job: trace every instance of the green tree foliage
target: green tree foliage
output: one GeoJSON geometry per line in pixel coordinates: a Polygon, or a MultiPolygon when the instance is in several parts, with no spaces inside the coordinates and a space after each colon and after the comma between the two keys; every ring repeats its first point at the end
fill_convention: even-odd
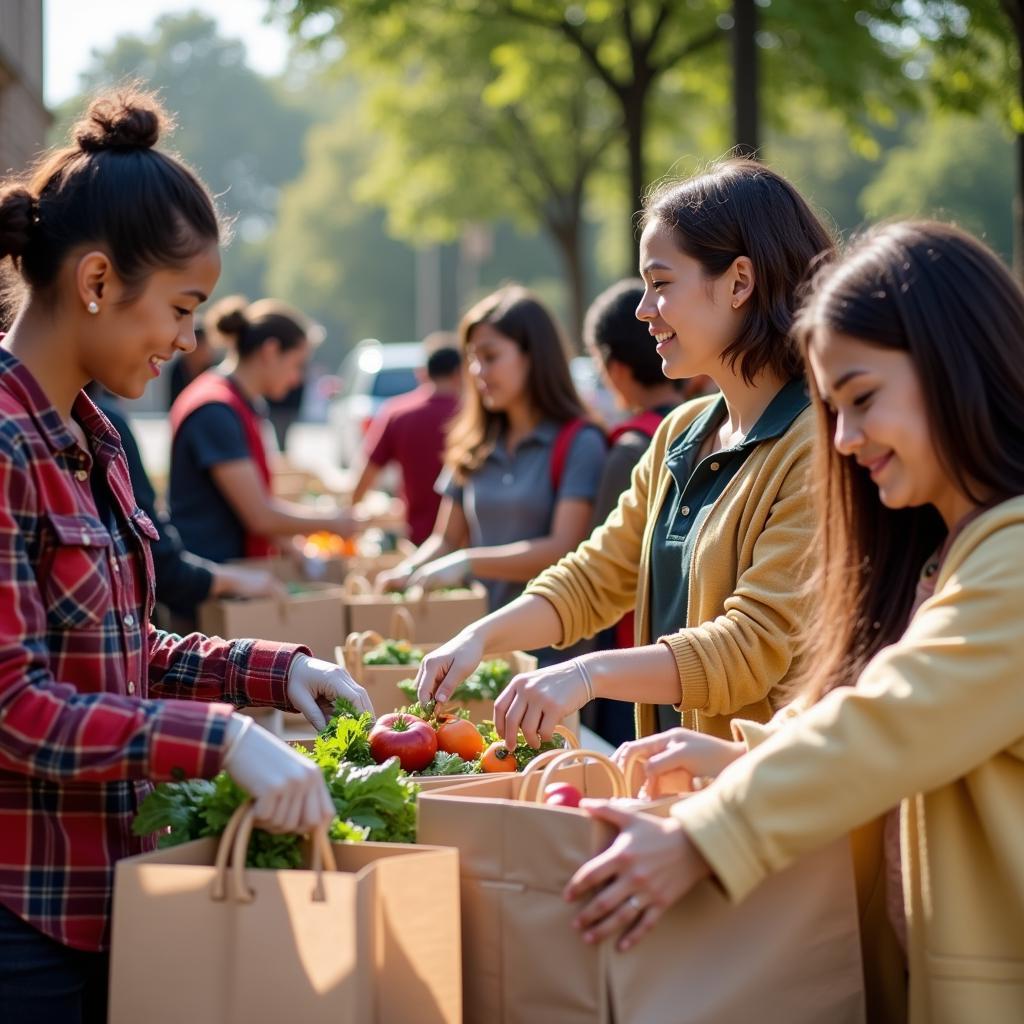
{"type": "Polygon", "coordinates": [[[300,171],[302,158],[302,141],[311,120],[298,101],[273,82],[249,68],[243,43],[219,35],[215,21],[196,12],[159,18],[149,36],[126,35],[118,38],[107,50],[98,51],[82,80],[83,95],[70,100],[58,112],[58,132],[66,132],[67,123],[84,109],[87,94],[125,79],[137,78],[160,91],[167,108],[181,114],[181,126],[171,141],[217,194],[222,211],[235,220],[235,239],[224,255],[224,267],[219,291],[242,291],[253,296],[262,293],[267,237],[274,223],[280,187],[300,171]]]}
{"type": "Polygon", "coordinates": [[[1013,196],[1013,170],[1012,147],[1005,128],[992,115],[986,118],[940,113],[911,125],[906,141],[889,152],[879,173],[865,188],[860,201],[866,214],[872,219],[901,216],[933,216],[952,221],[981,236],[1008,260],[1013,246],[1011,221],[1007,215],[1013,196]]]}
{"type": "Polygon", "coordinates": [[[344,103],[334,120],[311,129],[305,147],[305,163],[301,174],[283,191],[277,228],[269,246],[267,284],[271,293],[285,295],[326,325],[330,347],[325,354],[332,360],[337,358],[343,348],[362,337],[377,337],[383,340],[407,340],[414,337],[415,256],[408,246],[387,236],[384,211],[355,201],[352,185],[364,174],[374,143],[363,132],[350,103],[344,103]]]}

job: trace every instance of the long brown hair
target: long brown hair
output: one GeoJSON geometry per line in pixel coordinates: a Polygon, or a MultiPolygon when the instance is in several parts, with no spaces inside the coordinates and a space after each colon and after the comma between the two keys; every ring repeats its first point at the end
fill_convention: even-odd
{"type": "MultiPolygon", "coordinates": [[[[906,352],[915,366],[939,462],[960,490],[975,502],[994,503],[1024,493],[1024,433],[1019,422],[1024,405],[1024,291],[994,253],[971,236],[949,225],[924,220],[881,225],[856,242],[838,264],[820,270],[794,328],[804,354],[820,334],[834,331],[883,348],[906,352]]],[[[801,689],[814,701],[835,686],[853,684],[869,658],[901,636],[908,622],[920,570],[947,530],[932,506],[892,510],[882,504],[866,470],[834,449],[835,416],[811,387],[818,428],[815,472],[818,568],[810,584],[816,606],[804,640],[809,669],[801,689]]]]}
{"type": "Polygon", "coordinates": [[[790,331],[798,300],[798,291],[815,261],[834,253],[834,237],[791,183],[762,164],[748,159],[727,159],[714,163],[704,172],[686,180],[663,184],[644,199],[643,223],[660,222],[670,229],[678,249],[700,263],[707,278],[719,278],[739,256],[748,256],[754,268],[755,286],[740,333],[721,355],[731,368],[738,363],[745,382],[752,383],[760,372],[768,368],[784,381],[804,375],[804,366],[790,331]]]}
{"type": "MultiPolygon", "coordinates": [[[[528,358],[529,366],[526,386],[531,407],[544,419],[564,423],[586,415],[570,374],[564,338],[553,316],[541,302],[520,285],[508,285],[483,299],[465,314],[458,328],[459,344],[465,360],[474,328],[486,324],[515,343],[528,358]]],[[[460,411],[449,429],[445,460],[460,483],[480,467],[507,426],[506,413],[487,410],[475,386],[467,383],[460,411]]]]}

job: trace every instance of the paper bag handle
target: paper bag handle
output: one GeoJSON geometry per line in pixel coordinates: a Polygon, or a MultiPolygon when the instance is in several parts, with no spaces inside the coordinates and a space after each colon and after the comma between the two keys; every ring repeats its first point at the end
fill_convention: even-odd
{"type": "Polygon", "coordinates": [[[345,577],[343,585],[344,592],[346,596],[359,596],[373,594],[373,589],[368,579],[363,575],[351,573],[345,577]]]}
{"type": "Polygon", "coordinates": [[[406,606],[399,604],[393,608],[390,623],[390,635],[392,639],[401,640],[412,642],[414,637],[415,623],[412,615],[406,606]]]}
{"type": "MultiPolygon", "coordinates": [[[[254,900],[256,894],[246,885],[244,875],[247,850],[254,826],[255,806],[251,800],[239,806],[233,814],[221,838],[215,861],[215,875],[211,898],[223,902],[230,883],[231,896],[238,903],[248,903],[254,900]]],[[[323,880],[323,871],[337,871],[336,861],[329,839],[326,826],[321,825],[312,834],[311,870],[316,874],[316,881],[310,898],[315,902],[323,902],[326,898],[323,880]]]]}
{"type": "Polygon", "coordinates": [[[552,780],[556,770],[569,764],[581,761],[591,761],[600,765],[612,782],[613,797],[623,797],[627,795],[625,778],[617,765],[605,755],[596,751],[579,749],[575,750],[560,751],[543,765],[532,802],[543,803],[543,793],[552,780]]]}
{"type": "Polygon", "coordinates": [[[374,631],[364,631],[362,632],[352,632],[346,637],[343,660],[344,666],[355,681],[362,686],[364,674],[364,662],[367,646],[377,646],[384,643],[384,638],[378,633],[374,631]]]}

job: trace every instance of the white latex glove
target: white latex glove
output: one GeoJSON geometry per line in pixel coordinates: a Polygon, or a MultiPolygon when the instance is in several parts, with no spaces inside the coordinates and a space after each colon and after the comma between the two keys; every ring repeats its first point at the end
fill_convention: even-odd
{"type": "Polygon", "coordinates": [[[417,569],[408,580],[408,587],[419,586],[428,591],[449,587],[456,587],[466,583],[471,573],[470,559],[466,551],[457,551],[429,562],[417,569]]]}
{"type": "Polygon", "coordinates": [[[590,699],[588,688],[576,659],[515,676],[496,701],[494,707],[494,724],[499,735],[503,736],[507,747],[512,750],[516,745],[520,728],[529,745],[535,748],[552,737],[554,728],[568,715],[584,706],[590,699]]]}
{"type": "Polygon", "coordinates": [[[355,682],[345,669],[333,663],[299,654],[293,659],[289,671],[287,686],[287,695],[290,703],[303,714],[318,732],[324,729],[332,713],[335,700],[341,696],[350,701],[359,712],[375,713],[366,690],[355,682]]]}
{"type": "Polygon", "coordinates": [[[396,592],[401,592],[407,589],[410,578],[414,572],[413,568],[402,563],[389,570],[381,571],[374,580],[374,590],[379,593],[396,592]]]}
{"type": "Polygon", "coordinates": [[[427,654],[421,662],[416,676],[417,698],[422,704],[432,700],[442,704],[450,699],[457,686],[476,670],[485,655],[484,640],[466,629],[454,638],[427,654]]]}
{"type": "Polygon", "coordinates": [[[236,714],[229,720],[226,739],[229,751],[222,764],[223,769],[254,799],[255,820],[258,826],[272,832],[306,834],[321,824],[329,824],[334,815],[334,808],[321,771],[314,762],[293,750],[286,744],[256,724],[245,725],[246,719],[236,714]],[[247,730],[235,746],[230,746],[243,727],[247,730]]]}
{"type": "Polygon", "coordinates": [[[650,798],[689,791],[700,787],[694,781],[716,777],[726,767],[746,752],[745,744],[727,741],[705,734],[679,727],[643,739],[622,744],[611,757],[625,773],[630,761],[638,761],[645,773],[644,794],[650,798]]]}
{"type": "Polygon", "coordinates": [[[257,598],[262,597],[285,598],[288,592],[285,584],[270,572],[229,565],[218,565],[213,571],[213,583],[211,589],[211,596],[230,596],[244,598],[257,598]]]}

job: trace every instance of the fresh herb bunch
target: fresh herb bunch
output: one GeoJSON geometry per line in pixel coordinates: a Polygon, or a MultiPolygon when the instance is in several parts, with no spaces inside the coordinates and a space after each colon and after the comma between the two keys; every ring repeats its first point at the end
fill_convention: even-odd
{"type": "Polygon", "coordinates": [[[412,646],[409,641],[389,639],[373,648],[364,655],[363,663],[368,666],[409,665],[418,665],[423,659],[423,651],[412,646]]]}
{"type": "Polygon", "coordinates": [[[482,772],[479,759],[472,761],[466,761],[457,754],[443,751],[438,751],[430,765],[417,774],[421,776],[430,777],[478,774],[482,772]]]}
{"type": "MultiPolygon", "coordinates": [[[[500,658],[482,662],[474,672],[458,685],[450,698],[453,701],[494,701],[512,680],[513,672],[509,663],[500,658]]],[[[398,685],[404,695],[414,699],[416,695],[415,679],[402,680],[398,685]]]]}

